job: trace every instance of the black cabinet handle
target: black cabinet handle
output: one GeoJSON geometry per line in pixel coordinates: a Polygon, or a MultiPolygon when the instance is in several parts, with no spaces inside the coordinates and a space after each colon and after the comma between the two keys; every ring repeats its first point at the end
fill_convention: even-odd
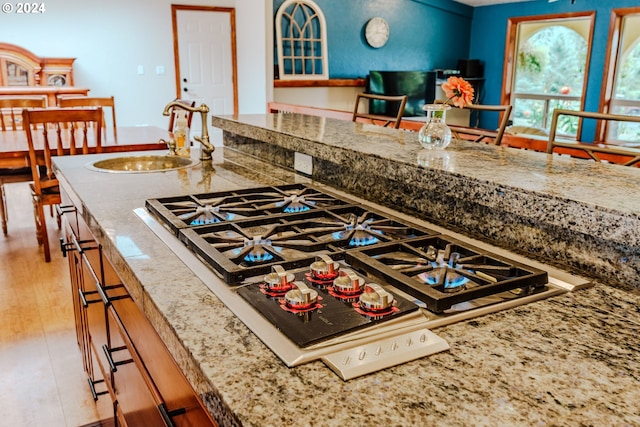
{"type": "Polygon", "coordinates": [[[96,303],[101,301],[98,299],[92,300],[88,300],[87,297],[88,296],[98,293],[95,291],[83,292],[82,289],[78,288],[78,291],[81,302],[84,308],[86,308],[91,304],[96,303]]]}
{"type": "Polygon", "coordinates": [[[87,308],[88,306],[88,302],[83,291],[79,288],[78,287],[78,291],[81,302],[84,308],[87,308]]]}
{"type": "Polygon", "coordinates": [[[102,347],[104,353],[106,357],[108,363],[112,372],[117,372],[117,367],[112,357],[111,352],[105,343],[102,347]]]}
{"type": "Polygon", "coordinates": [[[76,212],[77,208],[73,205],[66,205],[62,206],[58,205],[54,205],[58,216],[62,216],[62,215],[67,213],[76,212]]]}
{"type": "Polygon", "coordinates": [[[108,391],[97,392],[95,386],[95,384],[102,383],[104,383],[104,380],[99,380],[95,381],[93,380],[89,377],[90,378],[87,378],[91,392],[94,401],[97,401],[99,396],[103,395],[108,393],[108,391]]]}
{"type": "Polygon", "coordinates": [[[60,238],[60,247],[63,257],[67,258],[67,252],[71,251],[75,249],[75,245],[73,243],[69,243],[65,242],[64,238],[60,238]]]}
{"type": "Polygon", "coordinates": [[[165,423],[167,427],[174,427],[175,425],[172,420],[172,417],[179,415],[185,414],[187,409],[183,408],[177,409],[172,411],[168,411],[164,403],[161,403],[158,408],[165,423]]]}
{"type": "Polygon", "coordinates": [[[111,303],[104,290],[100,279],[90,263],[87,257],[86,253],[82,252],[81,254],[83,262],[86,266],[87,269],[94,280],[96,289],[98,293],[104,304],[108,307],[111,303]]]}
{"type": "Polygon", "coordinates": [[[134,362],[132,358],[126,360],[115,362],[111,354],[118,351],[126,350],[126,346],[116,347],[110,350],[105,343],[102,347],[108,363],[112,372],[117,372],[117,366],[123,365],[134,362]]]}

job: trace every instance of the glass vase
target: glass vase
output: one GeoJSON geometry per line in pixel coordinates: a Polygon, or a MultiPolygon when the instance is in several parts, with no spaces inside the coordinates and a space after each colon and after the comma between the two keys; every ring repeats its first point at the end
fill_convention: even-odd
{"type": "Polygon", "coordinates": [[[450,144],[452,135],[451,131],[445,122],[447,110],[451,108],[449,105],[443,104],[428,104],[423,106],[423,110],[426,112],[427,120],[425,124],[419,131],[419,140],[423,147],[429,149],[437,148],[444,149],[450,144]]]}

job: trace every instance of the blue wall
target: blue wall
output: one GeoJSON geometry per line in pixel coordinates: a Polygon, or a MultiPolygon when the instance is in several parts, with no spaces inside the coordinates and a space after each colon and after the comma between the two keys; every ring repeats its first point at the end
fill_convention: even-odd
{"type": "Polygon", "coordinates": [[[615,8],[636,7],[640,6],[640,0],[575,0],[575,4],[571,4],[571,0],[560,0],[551,4],[546,0],[537,0],[528,2],[479,7],[475,8],[472,23],[470,51],[470,56],[479,59],[485,63],[485,94],[483,102],[488,104],[499,103],[502,86],[502,77],[507,24],[509,18],[517,17],[574,12],[595,11],[596,15],[590,65],[586,91],[585,105],[584,109],[590,111],[598,111],[600,94],[603,77],[605,56],[607,45],[611,9],[615,8]]]}
{"type": "MultiPolygon", "coordinates": [[[[326,20],[329,51],[329,70],[330,78],[350,78],[365,77],[370,70],[429,70],[439,68],[455,68],[459,59],[468,57],[473,8],[448,0],[314,0],[324,14],[326,20]],[[366,44],[363,28],[367,21],[374,16],[381,16],[388,22],[390,29],[390,37],[386,45],[378,49],[371,48],[366,44]]],[[[279,7],[285,0],[274,0],[274,17],[279,7]]]]}

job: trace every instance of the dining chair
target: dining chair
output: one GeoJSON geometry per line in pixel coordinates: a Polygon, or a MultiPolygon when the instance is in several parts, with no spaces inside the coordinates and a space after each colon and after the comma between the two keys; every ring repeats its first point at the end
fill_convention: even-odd
{"type": "Polygon", "coordinates": [[[408,98],[406,95],[391,96],[362,93],[358,93],[356,99],[351,121],[363,121],[375,124],[380,124],[385,127],[390,126],[397,129],[399,128],[408,98]],[[361,111],[361,107],[362,101],[368,101],[369,107],[365,112],[361,111]],[[386,114],[371,113],[368,111],[377,111],[381,108],[386,114]]]}
{"type": "MultiPolygon", "coordinates": [[[[170,111],[168,129],[169,132],[173,132],[174,123],[176,115],[173,106],[170,111]]],[[[195,107],[195,101],[175,98],[174,101],[179,102],[184,105],[190,107],[195,107]]],[[[190,129],[191,125],[193,113],[194,112],[186,110],[181,110],[187,112],[187,124],[190,129]]]]}
{"type": "MultiPolygon", "coordinates": [[[[51,157],[56,156],[88,154],[90,145],[95,147],[97,152],[102,152],[102,126],[103,112],[101,107],[93,108],[67,108],[25,109],[22,114],[24,127],[29,148],[29,158],[33,181],[30,185],[34,210],[34,216],[38,243],[43,246],[45,261],[50,262],[50,251],[44,210],[44,206],[50,206],[59,205],[61,201],[58,181],[53,171],[51,157]]],[[[58,216],[58,226],[60,221],[58,216]]]]}
{"type": "MultiPolygon", "coordinates": [[[[117,128],[116,117],[115,100],[113,96],[109,97],[70,96],[60,96],[57,101],[59,107],[64,108],[102,107],[104,113],[105,108],[111,108],[111,119],[114,137],[114,141],[117,141],[117,128]]],[[[103,117],[104,138],[107,139],[107,123],[103,117]]]]}
{"type": "Polygon", "coordinates": [[[629,144],[609,140],[605,134],[605,130],[613,124],[636,123],[640,126],[640,116],[634,116],[594,112],[559,109],[555,109],[552,116],[547,147],[547,153],[551,154],[556,151],[578,157],[585,157],[601,162],[609,162],[629,166],[640,165],[640,141],[629,144]],[[573,117],[577,118],[578,132],[574,140],[557,135],[561,116],[573,117]],[[584,141],[582,133],[584,120],[594,120],[600,122],[594,142],[584,141]]]}
{"type": "Polygon", "coordinates": [[[22,110],[26,108],[43,108],[47,107],[47,98],[44,96],[29,96],[27,97],[0,97],[0,129],[3,131],[7,131],[22,130],[22,110]]]}
{"type": "MultiPolygon", "coordinates": [[[[18,97],[0,98],[0,128],[3,133],[16,132],[22,132],[22,111],[26,108],[45,108],[47,104],[46,96],[40,97],[18,97]]],[[[0,213],[3,235],[8,236],[8,217],[9,211],[6,197],[5,184],[31,181],[32,177],[31,168],[26,162],[16,160],[16,164],[9,167],[0,168],[0,213]]]]}
{"type": "MultiPolygon", "coordinates": [[[[447,124],[456,138],[478,142],[483,142],[495,145],[501,145],[502,139],[506,128],[509,122],[512,109],[512,105],[508,104],[489,105],[487,104],[469,104],[462,108],[470,111],[470,125],[466,126],[447,124]],[[490,129],[479,127],[479,119],[481,114],[489,115],[495,117],[496,123],[496,127],[490,129]]],[[[444,103],[447,101],[441,100],[435,100],[434,103],[444,103]]]]}

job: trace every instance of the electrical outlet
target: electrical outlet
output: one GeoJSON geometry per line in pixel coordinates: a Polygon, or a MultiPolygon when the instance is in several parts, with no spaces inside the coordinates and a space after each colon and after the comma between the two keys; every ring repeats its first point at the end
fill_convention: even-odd
{"type": "Polygon", "coordinates": [[[299,172],[306,175],[311,176],[313,168],[313,159],[311,156],[297,152],[294,152],[294,169],[299,172]]]}

